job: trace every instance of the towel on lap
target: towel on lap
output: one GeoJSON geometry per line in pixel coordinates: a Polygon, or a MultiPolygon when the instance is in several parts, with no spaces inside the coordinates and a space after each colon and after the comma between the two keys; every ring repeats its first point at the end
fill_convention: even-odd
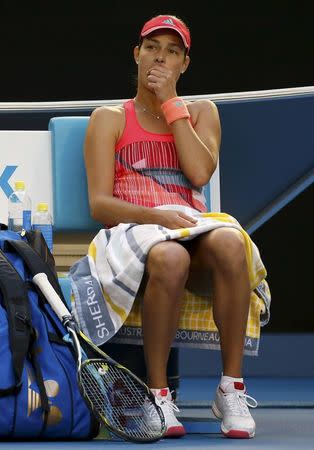
{"type": "MultiPolygon", "coordinates": [[[[193,209],[176,205],[167,205],[158,208],[163,209],[178,209],[191,216],[196,217],[198,221],[196,227],[172,230],[159,225],[147,224],[120,224],[109,229],[100,230],[89,246],[88,254],[73,265],[70,270],[73,313],[81,329],[97,346],[109,341],[123,343],[142,344],[141,313],[141,301],[138,292],[145,269],[145,262],[150,249],[159,242],[170,240],[189,240],[198,235],[220,227],[231,227],[240,231],[244,237],[251,289],[251,299],[244,350],[245,354],[257,355],[259,346],[260,328],[269,321],[271,297],[266,278],[266,272],[257,247],[234,217],[224,213],[200,213],[193,209]]],[[[209,285],[208,295],[200,296],[185,289],[179,327],[172,346],[185,346],[201,348],[219,349],[219,334],[213,318],[212,301],[209,285]]]]}

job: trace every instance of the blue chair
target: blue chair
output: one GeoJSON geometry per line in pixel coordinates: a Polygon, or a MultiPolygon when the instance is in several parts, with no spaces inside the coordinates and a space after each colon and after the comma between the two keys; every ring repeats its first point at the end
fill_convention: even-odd
{"type": "Polygon", "coordinates": [[[53,203],[54,221],[54,227],[56,231],[96,231],[100,229],[101,225],[94,221],[90,216],[87,189],[87,182],[84,163],[83,152],[84,141],[89,118],[88,116],[70,116],[68,117],[58,117],[50,119],[49,126],[49,131],[51,132],[52,154],[53,203]]]}

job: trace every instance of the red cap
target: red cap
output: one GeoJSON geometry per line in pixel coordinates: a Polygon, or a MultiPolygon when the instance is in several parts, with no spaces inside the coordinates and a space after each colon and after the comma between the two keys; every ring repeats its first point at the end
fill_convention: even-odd
{"type": "Polygon", "coordinates": [[[180,36],[187,50],[189,50],[191,46],[191,39],[189,29],[179,20],[174,17],[165,15],[160,15],[153,18],[146,22],[143,27],[140,36],[144,37],[148,35],[154,31],[161,29],[171,29],[177,32],[180,36]]]}

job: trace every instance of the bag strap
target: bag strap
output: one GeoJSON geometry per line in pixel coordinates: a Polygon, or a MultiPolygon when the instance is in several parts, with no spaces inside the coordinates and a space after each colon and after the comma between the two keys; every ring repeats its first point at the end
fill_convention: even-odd
{"type": "MultiPolygon", "coordinates": [[[[58,294],[65,305],[68,306],[58,281],[57,275],[35,250],[26,242],[22,240],[6,240],[4,244],[4,249],[13,249],[21,257],[30,273],[32,276],[42,272],[46,274],[50,283],[58,294]]],[[[65,330],[61,322],[57,317],[44,297],[41,291],[34,285],[33,286],[42,300],[43,300],[43,306],[48,314],[58,332],[64,337],[65,330]]]]}
{"type": "Polygon", "coordinates": [[[20,391],[22,384],[22,376],[25,360],[29,347],[32,329],[31,324],[31,315],[27,291],[23,280],[2,251],[0,249],[0,287],[3,297],[3,305],[7,312],[9,327],[9,342],[12,355],[13,367],[15,378],[15,384],[5,389],[0,389],[0,396],[4,396],[16,394],[20,391]]]}
{"type": "Polygon", "coordinates": [[[22,258],[24,262],[32,276],[42,272],[46,274],[50,283],[58,294],[65,305],[67,304],[64,298],[63,293],[59,284],[57,276],[55,272],[51,268],[31,246],[26,242],[22,240],[11,240],[7,239],[4,244],[4,248],[12,247],[17,254],[22,258]]]}
{"type": "Polygon", "coordinates": [[[54,274],[54,276],[58,279],[54,257],[47,245],[42,233],[39,229],[34,229],[36,230],[31,230],[25,231],[25,237],[28,243],[32,249],[36,251],[43,260],[47,263],[54,274]]]}

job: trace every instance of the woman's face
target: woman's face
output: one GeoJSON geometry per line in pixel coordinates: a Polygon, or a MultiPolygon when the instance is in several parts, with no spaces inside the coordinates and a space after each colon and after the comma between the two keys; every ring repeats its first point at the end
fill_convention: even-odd
{"type": "Polygon", "coordinates": [[[172,71],[172,72],[177,82],[181,73],[186,70],[189,63],[189,56],[186,56],[186,50],[180,37],[176,32],[172,32],[168,30],[159,30],[144,38],[140,47],[137,46],[134,50],[134,55],[135,59],[138,64],[138,73],[139,81],[145,85],[147,82],[147,74],[152,68],[160,65],[172,71]]]}

